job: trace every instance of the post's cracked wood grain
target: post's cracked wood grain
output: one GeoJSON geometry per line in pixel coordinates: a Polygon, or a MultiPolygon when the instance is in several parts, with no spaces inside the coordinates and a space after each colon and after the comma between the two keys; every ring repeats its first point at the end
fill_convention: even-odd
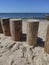
{"type": "Polygon", "coordinates": [[[37,39],[38,30],[39,22],[27,22],[27,43],[30,45],[36,45],[37,39]]]}
{"type": "Polygon", "coordinates": [[[12,18],[10,21],[10,27],[12,39],[15,41],[21,41],[22,31],[22,20],[18,20],[20,19],[16,20],[18,19],[12,21],[12,18]]]}
{"type": "Polygon", "coordinates": [[[6,36],[10,36],[11,35],[10,32],[10,25],[9,27],[10,23],[9,25],[9,19],[1,19],[1,23],[3,32],[5,35],[6,36]]]}
{"type": "Polygon", "coordinates": [[[1,20],[0,22],[0,33],[4,33],[3,32],[1,24],[1,20]]]}
{"type": "Polygon", "coordinates": [[[49,52],[49,26],[48,24],[47,31],[46,40],[44,49],[48,54],[49,52]]]}

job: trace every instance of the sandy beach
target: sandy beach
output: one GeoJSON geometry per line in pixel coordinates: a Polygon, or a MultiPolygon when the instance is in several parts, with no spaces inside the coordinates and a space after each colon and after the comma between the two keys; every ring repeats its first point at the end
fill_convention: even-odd
{"type": "MultiPolygon", "coordinates": [[[[4,34],[0,33],[0,65],[49,65],[49,54],[47,54],[44,50],[44,43],[46,39],[47,27],[49,23],[49,21],[45,20],[40,20],[39,24],[38,35],[38,42],[36,47],[30,46],[28,45],[26,41],[18,42],[20,41],[16,42],[11,39],[11,36],[5,36],[4,34]],[[31,51],[30,49],[31,47],[31,51]],[[24,56],[23,54],[24,52],[24,56]],[[40,41],[39,42],[39,40],[40,40],[40,41]]],[[[25,34],[27,34],[26,30],[27,32],[27,24],[24,19],[22,24],[23,28],[22,26],[22,32],[25,34]]]]}

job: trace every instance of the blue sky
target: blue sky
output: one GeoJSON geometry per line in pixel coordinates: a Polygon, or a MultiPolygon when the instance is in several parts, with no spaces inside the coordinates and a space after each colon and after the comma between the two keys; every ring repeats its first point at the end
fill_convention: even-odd
{"type": "Polygon", "coordinates": [[[35,13],[33,12],[38,13],[38,12],[42,13],[46,13],[44,12],[49,13],[49,0],[0,0],[0,13],[3,12],[7,13],[5,12],[9,13],[7,12],[14,12],[18,13],[19,11],[19,13],[23,12],[28,13],[35,13]]]}

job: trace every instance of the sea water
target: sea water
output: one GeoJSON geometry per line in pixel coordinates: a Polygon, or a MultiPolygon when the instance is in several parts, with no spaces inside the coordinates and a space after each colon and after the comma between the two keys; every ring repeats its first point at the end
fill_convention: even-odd
{"type": "Polygon", "coordinates": [[[0,13],[0,17],[4,17],[15,18],[45,18],[47,14],[48,16],[49,14],[49,13],[0,13]]]}

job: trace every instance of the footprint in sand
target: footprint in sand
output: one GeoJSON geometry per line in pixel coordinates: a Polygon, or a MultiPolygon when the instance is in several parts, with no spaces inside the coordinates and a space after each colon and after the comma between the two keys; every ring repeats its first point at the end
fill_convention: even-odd
{"type": "Polygon", "coordinates": [[[4,47],[0,45],[0,48],[2,48],[4,47]]]}
{"type": "Polygon", "coordinates": [[[1,58],[3,56],[1,55],[0,55],[1,58]]]}
{"type": "Polygon", "coordinates": [[[13,65],[14,61],[13,59],[11,62],[11,65],[13,65]]]}

